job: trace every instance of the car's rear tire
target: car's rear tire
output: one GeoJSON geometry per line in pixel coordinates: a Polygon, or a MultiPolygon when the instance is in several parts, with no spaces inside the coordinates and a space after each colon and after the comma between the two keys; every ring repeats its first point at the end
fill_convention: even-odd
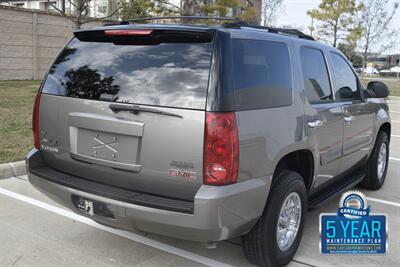
{"type": "Polygon", "coordinates": [[[360,184],[360,186],[366,189],[372,190],[376,190],[381,188],[384,183],[386,176],[388,167],[389,159],[389,140],[388,136],[385,131],[380,131],[377,138],[369,159],[366,165],[366,176],[360,184]]]}
{"type": "Polygon", "coordinates": [[[285,170],[275,177],[263,214],[251,231],[242,237],[242,246],[245,255],[250,262],[257,265],[270,267],[283,266],[289,263],[295,254],[301,239],[304,225],[307,206],[307,195],[304,181],[298,173],[291,171],[285,170]],[[290,228],[285,233],[285,227],[289,221],[290,228]],[[292,235],[290,231],[294,230],[297,229],[292,235]],[[281,230],[278,233],[278,223],[281,230]],[[299,212],[299,217],[295,215],[299,212]],[[278,245],[278,239],[281,241],[278,245]],[[290,216],[285,217],[285,214],[290,216]]]}

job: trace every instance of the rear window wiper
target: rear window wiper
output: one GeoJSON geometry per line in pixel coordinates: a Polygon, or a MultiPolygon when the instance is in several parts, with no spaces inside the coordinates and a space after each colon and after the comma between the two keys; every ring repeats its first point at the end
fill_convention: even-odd
{"type": "Polygon", "coordinates": [[[176,117],[180,118],[184,118],[182,116],[177,114],[163,111],[154,108],[142,107],[134,105],[119,104],[113,103],[114,104],[110,104],[109,107],[111,110],[115,112],[126,111],[130,112],[134,114],[137,114],[141,112],[146,112],[158,114],[163,115],[176,117]]]}

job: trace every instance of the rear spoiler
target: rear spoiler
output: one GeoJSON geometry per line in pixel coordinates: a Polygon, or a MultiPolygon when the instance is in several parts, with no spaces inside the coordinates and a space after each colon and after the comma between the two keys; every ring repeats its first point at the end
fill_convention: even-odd
{"type": "Polygon", "coordinates": [[[202,43],[211,42],[215,31],[210,29],[200,30],[168,29],[134,28],[129,29],[123,28],[114,29],[84,30],[74,32],[74,36],[81,41],[88,42],[110,42],[116,44],[139,45],[156,45],[162,43],[202,43]]]}

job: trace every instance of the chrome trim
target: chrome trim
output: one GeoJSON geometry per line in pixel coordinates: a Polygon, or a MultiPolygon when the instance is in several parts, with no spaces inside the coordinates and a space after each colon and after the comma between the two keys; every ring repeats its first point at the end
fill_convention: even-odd
{"type": "Polygon", "coordinates": [[[387,163],[387,147],[386,143],[382,143],[381,147],[380,147],[378,156],[377,161],[377,172],[378,180],[380,181],[382,180],[386,169],[387,163]]]}
{"type": "Polygon", "coordinates": [[[352,123],[355,119],[355,117],[353,116],[347,116],[349,117],[345,117],[343,118],[345,122],[350,123],[352,123]]]}
{"type": "Polygon", "coordinates": [[[317,128],[322,126],[323,124],[324,123],[320,120],[313,120],[315,121],[311,121],[306,124],[311,128],[317,128]]]}
{"type": "Polygon", "coordinates": [[[277,224],[276,234],[277,242],[278,246],[281,251],[287,251],[291,247],[293,243],[296,238],[300,226],[302,211],[301,198],[297,192],[292,192],[285,199],[281,208],[277,224]]]}

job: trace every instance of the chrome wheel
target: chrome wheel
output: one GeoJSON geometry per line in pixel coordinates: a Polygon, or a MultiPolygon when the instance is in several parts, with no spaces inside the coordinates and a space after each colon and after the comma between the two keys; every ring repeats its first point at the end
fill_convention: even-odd
{"type": "Polygon", "coordinates": [[[377,162],[377,175],[379,180],[382,180],[386,169],[387,161],[387,147],[386,143],[382,143],[380,148],[379,151],[377,162]]]}
{"type": "Polygon", "coordinates": [[[300,226],[301,216],[302,210],[301,199],[298,193],[292,191],[286,198],[281,208],[277,224],[277,229],[276,231],[278,247],[283,251],[285,251],[289,249],[293,243],[297,235],[300,226]]]}

